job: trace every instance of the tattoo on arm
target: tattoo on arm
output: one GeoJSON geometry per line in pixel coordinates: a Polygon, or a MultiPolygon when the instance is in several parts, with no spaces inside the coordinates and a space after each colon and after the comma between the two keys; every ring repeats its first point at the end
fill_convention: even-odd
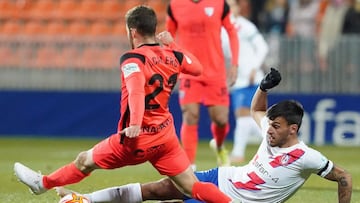
{"type": "Polygon", "coordinates": [[[342,203],[348,203],[351,201],[352,189],[352,181],[351,174],[347,172],[343,169],[337,166],[334,166],[328,175],[325,176],[325,178],[329,180],[338,182],[338,194],[339,202],[342,203]]]}
{"type": "Polygon", "coordinates": [[[347,187],[348,185],[348,183],[345,177],[340,177],[339,181],[339,185],[343,187],[347,187]]]}

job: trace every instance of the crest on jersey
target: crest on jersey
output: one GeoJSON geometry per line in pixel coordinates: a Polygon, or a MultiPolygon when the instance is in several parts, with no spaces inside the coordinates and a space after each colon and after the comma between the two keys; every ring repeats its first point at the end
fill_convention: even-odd
{"type": "Polygon", "coordinates": [[[281,165],[285,166],[289,164],[288,163],[290,159],[289,155],[288,154],[284,154],[281,158],[281,165]]]}
{"type": "Polygon", "coordinates": [[[214,14],[214,7],[205,7],[204,10],[205,14],[210,17],[214,14]]]}
{"type": "Polygon", "coordinates": [[[286,166],[291,164],[301,158],[305,153],[306,152],[301,149],[296,149],[292,151],[275,157],[273,157],[273,159],[269,164],[273,167],[275,168],[281,166],[286,166]]]}

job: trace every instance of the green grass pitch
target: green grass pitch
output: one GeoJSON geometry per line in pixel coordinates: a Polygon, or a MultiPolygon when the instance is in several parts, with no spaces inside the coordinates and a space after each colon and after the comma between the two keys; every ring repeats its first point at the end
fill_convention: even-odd
{"type": "MultiPolygon", "coordinates": [[[[93,139],[49,139],[39,138],[1,137],[0,142],[0,203],[7,203],[23,202],[32,203],[56,203],[59,199],[53,190],[38,196],[30,194],[26,186],[18,182],[13,172],[13,164],[17,161],[21,162],[36,170],[41,170],[42,174],[47,174],[61,166],[73,160],[80,151],[88,149],[100,140],[93,139]]],[[[125,184],[133,182],[143,182],[156,180],[162,177],[155,171],[149,163],[141,165],[127,167],[115,170],[98,170],[80,183],[68,186],[68,188],[82,192],[88,192],[106,187],[125,184]]],[[[329,158],[339,165],[347,169],[353,175],[353,189],[352,202],[356,203],[360,201],[360,165],[359,163],[360,147],[316,146],[314,148],[319,150],[329,158]]],[[[337,202],[337,183],[324,180],[314,174],[304,185],[288,202],[291,203],[302,203],[306,202],[317,203],[328,203],[337,202]]],[[[198,170],[208,169],[216,166],[215,157],[208,145],[208,141],[202,141],[199,146],[197,160],[198,170]]],[[[249,160],[255,152],[257,146],[250,145],[247,152],[249,160]]],[[[227,146],[230,150],[231,142],[228,141],[227,146]]]]}

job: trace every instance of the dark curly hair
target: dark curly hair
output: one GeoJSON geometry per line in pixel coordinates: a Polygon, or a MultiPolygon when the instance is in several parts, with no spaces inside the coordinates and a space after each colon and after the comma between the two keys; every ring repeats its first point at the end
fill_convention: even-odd
{"type": "Polygon", "coordinates": [[[131,9],[126,13],[125,17],[126,19],[126,23],[129,28],[135,28],[139,34],[143,35],[144,36],[150,36],[155,35],[157,23],[157,19],[155,11],[151,8],[142,4],[131,9]]]}
{"type": "Polygon", "coordinates": [[[268,109],[266,114],[269,119],[273,120],[278,117],[282,117],[286,120],[289,125],[292,124],[297,124],[299,129],[301,125],[304,112],[303,106],[298,102],[294,100],[285,100],[287,101],[282,101],[273,105],[268,109]]]}

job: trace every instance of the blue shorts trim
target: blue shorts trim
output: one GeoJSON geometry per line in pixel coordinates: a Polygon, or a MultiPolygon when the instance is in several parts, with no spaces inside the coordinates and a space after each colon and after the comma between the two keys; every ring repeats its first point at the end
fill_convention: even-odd
{"type": "Polygon", "coordinates": [[[246,107],[250,108],[252,99],[257,89],[258,85],[254,85],[243,88],[235,89],[231,92],[231,98],[232,106],[234,110],[242,107],[246,107]]]}

